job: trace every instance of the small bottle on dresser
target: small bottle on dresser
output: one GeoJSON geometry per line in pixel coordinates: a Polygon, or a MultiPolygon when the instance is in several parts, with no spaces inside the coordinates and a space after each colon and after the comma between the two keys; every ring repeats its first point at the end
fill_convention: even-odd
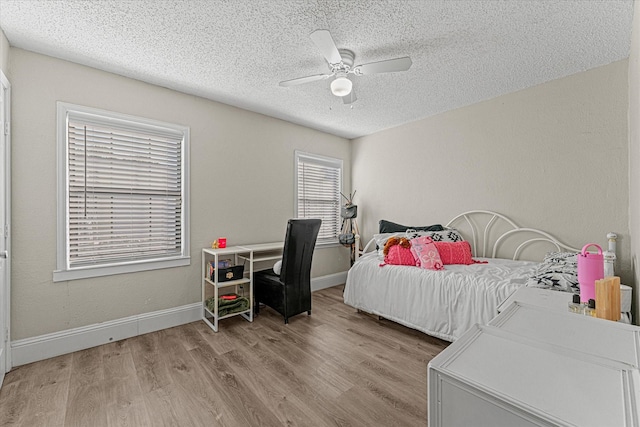
{"type": "Polygon", "coordinates": [[[587,307],[584,308],[584,314],[588,316],[595,317],[596,317],[596,303],[594,299],[589,299],[587,307]]]}
{"type": "Polygon", "coordinates": [[[569,301],[568,308],[571,313],[584,314],[584,306],[585,305],[580,302],[580,295],[578,294],[573,294],[573,298],[571,303],[569,301]]]}

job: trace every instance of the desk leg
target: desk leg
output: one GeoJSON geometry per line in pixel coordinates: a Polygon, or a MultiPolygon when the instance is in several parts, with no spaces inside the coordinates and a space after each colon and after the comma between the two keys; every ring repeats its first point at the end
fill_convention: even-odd
{"type": "Polygon", "coordinates": [[[201,309],[202,315],[202,319],[207,323],[205,307],[206,295],[206,284],[205,277],[207,277],[207,271],[205,261],[206,259],[204,251],[202,251],[201,258],[201,265],[202,269],[201,276],[201,290],[202,298],[201,296],[202,305],[201,309]]]}
{"type": "Polygon", "coordinates": [[[253,279],[253,255],[254,255],[253,251],[251,251],[250,256],[250,263],[249,268],[250,272],[249,293],[249,301],[250,305],[249,320],[251,322],[253,322],[254,312],[253,303],[254,305],[253,284],[254,286],[253,279]]]}
{"type": "Polygon", "coordinates": [[[219,308],[218,306],[219,296],[219,290],[217,285],[218,279],[218,269],[219,263],[218,256],[217,252],[214,256],[214,260],[216,269],[214,277],[214,296],[215,300],[214,309],[214,323],[213,328],[216,333],[218,330],[219,308]]]}
{"type": "Polygon", "coordinates": [[[249,253],[249,299],[249,305],[250,309],[248,313],[242,313],[241,316],[250,322],[253,322],[254,315],[253,296],[253,264],[254,254],[252,250],[249,253]]]}

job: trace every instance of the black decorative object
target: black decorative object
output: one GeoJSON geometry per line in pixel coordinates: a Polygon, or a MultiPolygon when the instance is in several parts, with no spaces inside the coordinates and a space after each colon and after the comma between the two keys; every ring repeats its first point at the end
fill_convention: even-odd
{"type": "Polygon", "coordinates": [[[349,194],[349,198],[341,193],[342,196],[346,201],[345,205],[341,208],[341,216],[343,220],[341,233],[338,237],[339,243],[343,245],[351,248],[351,266],[355,261],[355,250],[361,250],[361,248],[355,248],[356,236],[359,233],[356,220],[357,214],[357,205],[353,205],[353,198],[356,192],[354,190],[353,194],[349,194]]]}
{"type": "Polygon", "coordinates": [[[350,204],[347,204],[341,208],[341,217],[344,219],[355,219],[357,216],[357,205],[350,204]]]}

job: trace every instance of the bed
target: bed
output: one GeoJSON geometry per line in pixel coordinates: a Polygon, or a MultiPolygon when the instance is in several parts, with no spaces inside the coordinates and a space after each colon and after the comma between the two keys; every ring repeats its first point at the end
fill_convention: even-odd
{"type": "MultiPolygon", "coordinates": [[[[531,284],[531,279],[540,268],[542,260],[549,251],[555,254],[572,254],[580,251],[561,242],[549,233],[537,229],[520,227],[504,215],[492,211],[476,210],[458,215],[446,224],[445,229],[455,229],[470,245],[475,260],[487,262],[469,265],[446,265],[444,270],[434,271],[411,266],[391,265],[381,266],[381,255],[375,246],[381,242],[379,234],[370,240],[348,273],[344,293],[344,302],[360,311],[370,313],[451,342],[460,337],[468,328],[477,323],[486,324],[496,315],[498,305],[519,288],[531,284]]],[[[568,285],[564,290],[572,291],[568,285]]]]}

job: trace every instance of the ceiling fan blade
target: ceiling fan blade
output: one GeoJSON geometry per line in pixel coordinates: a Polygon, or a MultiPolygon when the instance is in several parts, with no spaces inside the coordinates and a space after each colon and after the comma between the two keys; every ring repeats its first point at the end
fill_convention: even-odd
{"type": "Polygon", "coordinates": [[[319,49],[329,64],[337,64],[341,62],[342,58],[330,33],[328,30],[317,30],[310,34],[310,37],[319,49]]]}
{"type": "Polygon", "coordinates": [[[305,77],[297,78],[285,81],[282,81],[278,84],[283,87],[287,87],[302,84],[311,82],[328,78],[331,75],[325,74],[314,75],[305,77]]]}
{"type": "Polygon", "coordinates": [[[350,104],[356,101],[357,99],[355,92],[356,91],[352,89],[352,90],[349,94],[342,97],[343,103],[346,104],[350,104]]]}
{"type": "Polygon", "coordinates": [[[412,62],[410,57],[401,57],[403,58],[398,58],[365,64],[356,66],[355,68],[356,72],[364,75],[371,74],[391,72],[404,71],[408,70],[411,66],[412,62]]]}

